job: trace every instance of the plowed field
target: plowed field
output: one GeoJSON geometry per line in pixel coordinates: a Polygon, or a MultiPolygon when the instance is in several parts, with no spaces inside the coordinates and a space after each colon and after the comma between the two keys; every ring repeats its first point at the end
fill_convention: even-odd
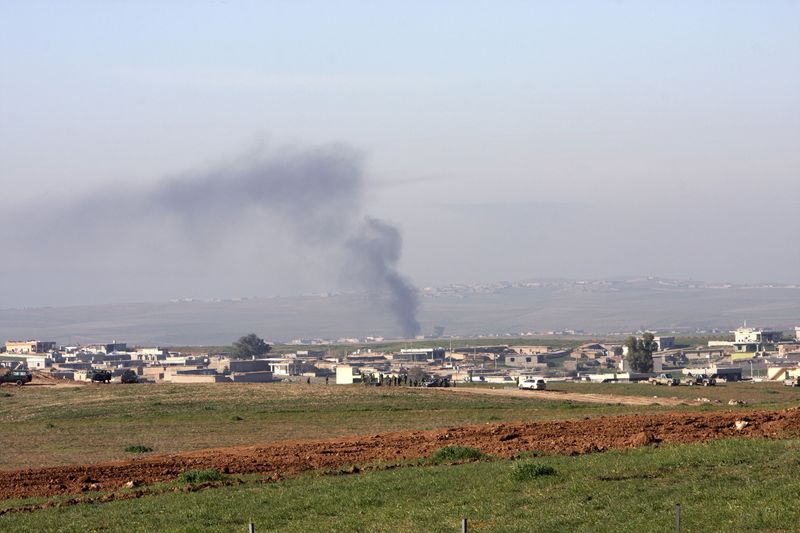
{"type": "Polygon", "coordinates": [[[196,452],[145,457],[139,460],[7,471],[0,474],[0,499],[46,496],[94,490],[115,490],[130,481],[146,484],[173,480],[182,472],[193,469],[214,469],[233,474],[259,473],[277,479],[311,469],[331,468],[382,461],[393,462],[430,456],[435,450],[448,445],[470,446],[499,457],[511,457],[523,451],[533,449],[552,454],[579,454],[665,442],[685,443],[740,436],[751,437],[784,437],[800,435],[800,410],[793,408],[785,411],[748,411],[620,416],[568,421],[553,421],[491,424],[425,431],[405,431],[326,440],[293,440],[246,447],[210,449],[196,452]]]}

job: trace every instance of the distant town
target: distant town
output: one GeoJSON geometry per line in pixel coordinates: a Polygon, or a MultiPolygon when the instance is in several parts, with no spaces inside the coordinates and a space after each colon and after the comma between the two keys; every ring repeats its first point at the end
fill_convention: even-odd
{"type": "Polygon", "coordinates": [[[380,342],[383,338],[345,339],[333,348],[298,340],[288,344],[298,349],[242,358],[223,349],[211,350],[193,349],[183,352],[166,347],[142,347],[116,341],[67,346],[46,340],[8,340],[0,355],[0,366],[7,371],[24,369],[34,371],[42,378],[81,381],[120,381],[184,383],[251,382],[295,381],[332,384],[379,383],[452,384],[460,382],[517,383],[532,377],[558,381],[611,382],[647,381],[652,375],[667,372],[678,375],[706,375],[729,381],[748,379],[778,381],[800,376],[800,327],[789,333],[776,329],[749,327],[745,325],[729,333],[724,340],[708,340],[702,345],[678,345],[675,336],[654,335],[655,348],[652,354],[652,372],[633,372],[629,364],[628,347],[624,341],[582,342],[574,338],[555,344],[488,344],[459,346],[459,340],[439,338],[443,346],[412,347],[388,350],[355,345],[361,341],[380,342]]]}

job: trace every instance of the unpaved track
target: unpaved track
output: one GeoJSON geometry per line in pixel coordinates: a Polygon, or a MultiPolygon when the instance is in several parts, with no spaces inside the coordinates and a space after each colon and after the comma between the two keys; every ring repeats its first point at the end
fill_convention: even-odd
{"type": "Polygon", "coordinates": [[[800,410],[795,408],[783,411],[749,411],[616,416],[577,420],[490,424],[424,431],[408,431],[326,440],[302,440],[278,442],[255,446],[203,450],[189,453],[148,457],[133,461],[112,462],[92,465],[53,467],[0,472],[0,499],[76,493],[93,489],[114,490],[133,480],[146,484],[173,480],[182,472],[192,469],[215,469],[234,474],[261,473],[274,480],[310,469],[341,468],[349,465],[385,461],[392,462],[429,456],[440,447],[455,444],[474,447],[499,457],[511,457],[522,451],[534,449],[553,454],[579,454],[665,442],[687,443],[737,436],[760,437],[787,437],[800,435],[800,410]],[[736,420],[747,420],[747,426],[740,430],[735,427],[736,420]]]}
{"type": "MultiPolygon", "coordinates": [[[[648,396],[629,396],[606,394],[589,394],[547,390],[520,390],[516,388],[500,388],[496,389],[473,387],[453,387],[436,389],[445,392],[481,394],[497,396],[503,396],[561,401],[571,401],[591,403],[618,404],[641,406],[645,406],[654,404],[667,406],[686,405],[697,405],[702,403],[694,400],[648,396]]],[[[652,387],[654,392],[659,392],[665,389],[661,387],[652,387]]]]}

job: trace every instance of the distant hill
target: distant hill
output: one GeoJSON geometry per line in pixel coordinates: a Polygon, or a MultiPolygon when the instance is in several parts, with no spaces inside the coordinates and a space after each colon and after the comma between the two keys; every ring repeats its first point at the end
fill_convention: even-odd
{"type": "MultiPolygon", "coordinates": [[[[572,330],[583,330],[595,333],[627,332],[642,329],[689,331],[733,328],[746,320],[750,324],[790,329],[800,323],[800,287],[793,285],[745,285],[715,284],[648,278],[618,280],[505,282],[423,289],[419,318],[427,335],[437,326],[445,326],[445,334],[463,336],[572,330]]],[[[297,338],[329,338],[375,336],[396,337],[400,334],[390,314],[376,306],[368,294],[342,294],[329,296],[313,296],[211,301],[190,301],[0,310],[0,339],[41,338],[63,343],[114,340],[143,344],[178,345],[214,345],[230,343],[244,333],[255,332],[273,341],[287,341],[297,338]]]]}

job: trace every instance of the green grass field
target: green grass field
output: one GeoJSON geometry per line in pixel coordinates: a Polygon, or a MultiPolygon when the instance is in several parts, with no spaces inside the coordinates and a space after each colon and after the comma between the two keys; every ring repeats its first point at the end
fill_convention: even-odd
{"type": "Polygon", "coordinates": [[[487,459],[460,465],[417,466],[328,476],[313,473],[278,483],[263,484],[251,478],[240,484],[192,492],[168,492],[138,499],[7,514],[0,518],[0,531],[186,531],[245,532],[249,521],[256,524],[256,531],[314,532],[459,531],[461,518],[468,517],[471,531],[527,532],[532,531],[596,531],[663,532],[675,531],[674,503],[682,503],[682,531],[796,531],[800,516],[796,500],[800,489],[799,440],[720,440],[704,444],[650,447],[573,457],[551,456],[516,461],[487,459]],[[519,476],[520,470],[535,474],[519,476]]]}
{"type": "Polygon", "coordinates": [[[0,421],[6,429],[0,436],[0,469],[102,461],[130,458],[138,455],[123,451],[130,446],[147,446],[157,454],[216,447],[223,447],[289,439],[334,437],[409,429],[424,429],[486,422],[577,417],[634,412],[630,407],[445,393],[421,388],[305,385],[281,384],[144,385],[128,386],[98,384],[75,388],[27,387],[3,387],[0,391],[0,421]]]}
{"type": "Polygon", "coordinates": [[[125,459],[141,455],[124,450],[141,445],[157,453],[170,453],[214,447],[223,447],[289,439],[334,437],[409,429],[422,429],[501,421],[519,421],[678,410],[730,409],[726,402],[731,398],[748,401],[747,407],[779,408],[799,404],[800,391],[774,384],[729,384],[717,387],[655,387],[639,384],[552,384],[551,389],[590,393],[680,397],[690,399],[702,396],[720,400],[721,404],[676,407],[608,405],[563,401],[545,401],[534,398],[510,398],[405,388],[279,384],[139,385],[93,385],[72,388],[32,387],[0,387],[0,419],[5,429],[0,436],[0,469],[125,459]]]}

